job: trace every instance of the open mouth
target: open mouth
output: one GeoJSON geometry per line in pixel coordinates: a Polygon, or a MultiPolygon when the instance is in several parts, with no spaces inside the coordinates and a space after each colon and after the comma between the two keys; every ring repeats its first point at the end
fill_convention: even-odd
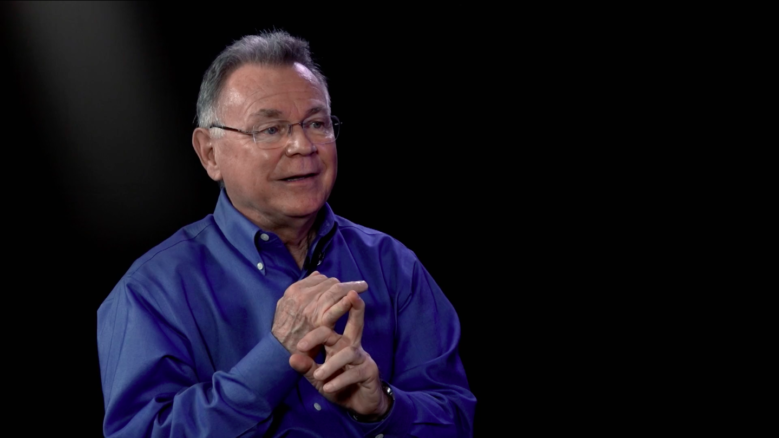
{"type": "Polygon", "coordinates": [[[295,181],[302,180],[308,178],[314,177],[316,174],[312,173],[310,174],[300,175],[282,179],[282,181],[290,182],[295,181]]]}

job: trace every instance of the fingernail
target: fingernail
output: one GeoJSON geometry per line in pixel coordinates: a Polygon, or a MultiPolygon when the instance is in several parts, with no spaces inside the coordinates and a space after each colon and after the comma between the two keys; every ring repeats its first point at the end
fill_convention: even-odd
{"type": "Polygon", "coordinates": [[[331,391],[332,387],[332,384],[328,383],[323,386],[323,389],[327,392],[331,391]]]}
{"type": "Polygon", "coordinates": [[[314,377],[319,378],[321,377],[323,372],[322,371],[321,369],[317,369],[314,373],[314,377]]]}
{"type": "Polygon", "coordinates": [[[306,350],[308,346],[308,343],[305,341],[300,341],[298,344],[298,349],[302,350],[306,350]]]}

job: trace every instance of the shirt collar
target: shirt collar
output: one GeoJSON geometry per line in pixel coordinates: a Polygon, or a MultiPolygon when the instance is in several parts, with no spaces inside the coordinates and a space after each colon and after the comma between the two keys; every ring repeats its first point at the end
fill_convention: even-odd
{"type": "Polygon", "coordinates": [[[320,211],[319,214],[321,218],[317,233],[317,238],[320,238],[324,236],[329,233],[335,224],[335,216],[331,208],[327,202],[326,202],[323,207],[320,211]]]}
{"type": "MultiPolygon", "coordinates": [[[[264,233],[272,239],[279,239],[274,233],[263,230],[253,223],[235,208],[228,197],[223,187],[220,192],[214,214],[215,221],[229,242],[246,258],[254,264],[259,253],[256,245],[258,235],[264,233]]],[[[319,213],[320,218],[316,237],[312,243],[312,247],[316,246],[316,242],[329,233],[335,225],[335,216],[329,204],[325,203],[319,213]]]]}

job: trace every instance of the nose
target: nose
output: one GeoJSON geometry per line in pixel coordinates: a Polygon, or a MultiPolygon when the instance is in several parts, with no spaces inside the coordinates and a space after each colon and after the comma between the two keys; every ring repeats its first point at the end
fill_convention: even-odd
{"type": "Polygon", "coordinates": [[[309,140],[302,125],[302,121],[294,124],[290,124],[288,130],[286,138],[287,144],[285,150],[285,155],[292,156],[297,154],[302,155],[308,155],[317,151],[316,145],[309,140]],[[296,125],[299,127],[298,133],[294,128],[296,125]]]}

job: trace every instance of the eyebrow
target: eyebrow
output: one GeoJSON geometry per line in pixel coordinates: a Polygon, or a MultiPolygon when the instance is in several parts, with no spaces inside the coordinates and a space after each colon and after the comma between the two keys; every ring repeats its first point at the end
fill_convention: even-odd
{"type": "Polygon", "coordinates": [[[254,117],[255,116],[261,116],[270,118],[279,117],[281,116],[281,111],[274,109],[261,109],[255,113],[251,114],[250,116],[254,117]]]}
{"type": "MultiPolygon", "coordinates": [[[[260,116],[268,118],[279,118],[282,116],[282,112],[278,110],[274,109],[261,109],[249,116],[253,117],[260,116]]],[[[306,112],[304,119],[309,117],[314,114],[317,114],[326,110],[325,107],[317,106],[313,107],[306,112]]]]}

